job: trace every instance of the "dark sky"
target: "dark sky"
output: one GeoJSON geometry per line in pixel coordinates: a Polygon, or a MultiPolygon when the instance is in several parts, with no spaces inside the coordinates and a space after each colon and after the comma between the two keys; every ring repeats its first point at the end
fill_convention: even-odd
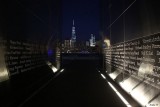
{"type": "Polygon", "coordinates": [[[47,42],[51,37],[52,35],[52,39],[53,41],[57,40],[55,39],[61,31],[59,21],[61,22],[61,0],[0,0],[0,37],[3,33],[3,37],[7,39],[16,40],[33,40],[38,41],[36,40],[47,42]]]}
{"type": "Polygon", "coordinates": [[[72,21],[74,18],[75,22],[76,32],[77,40],[79,41],[83,40],[87,40],[91,37],[90,36],[91,33],[95,35],[97,40],[99,37],[99,0],[63,0],[63,13],[62,20],[63,18],[62,33],[63,39],[70,39],[71,37],[72,25],[72,21]]]}

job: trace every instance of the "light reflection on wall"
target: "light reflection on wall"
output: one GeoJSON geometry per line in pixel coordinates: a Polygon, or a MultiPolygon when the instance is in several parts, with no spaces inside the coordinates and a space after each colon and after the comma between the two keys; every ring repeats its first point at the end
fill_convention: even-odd
{"type": "Polygon", "coordinates": [[[57,47],[56,50],[56,68],[59,69],[60,69],[60,55],[61,53],[59,47],[57,47]]]}
{"type": "Polygon", "coordinates": [[[105,39],[104,42],[107,46],[108,47],[110,47],[110,40],[109,39],[105,39]]]}
{"type": "MultiPolygon", "coordinates": [[[[0,82],[4,81],[9,79],[9,75],[8,71],[6,67],[5,60],[4,49],[2,48],[2,44],[0,44],[0,82]]],[[[1,42],[1,38],[0,40],[1,42]]]]}
{"type": "Polygon", "coordinates": [[[47,61],[46,64],[52,69],[53,73],[55,73],[59,70],[55,67],[54,66],[51,62],[47,61]]]}
{"type": "Polygon", "coordinates": [[[144,63],[142,62],[139,68],[138,76],[142,76],[145,77],[145,75],[150,74],[152,74],[153,70],[153,65],[148,63],[144,63]]]}
{"type": "Polygon", "coordinates": [[[110,32],[109,36],[111,44],[111,49],[107,48],[105,49],[106,57],[105,56],[107,74],[113,79],[121,80],[123,81],[116,81],[120,86],[134,98],[143,106],[156,106],[156,107],[160,106],[160,69],[159,52],[160,46],[159,48],[160,40],[160,20],[160,16],[158,13],[160,12],[159,1],[133,0],[121,0],[117,1],[113,0],[101,0],[103,8],[102,17],[103,20],[102,23],[103,32],[110,32]],[[118,45],[122,45],[120,44],[125,44],[120,51],[118,45]],[[107,3],[110,5],[108,9],[107,3]],[[103,23],[107,21],[111,23],[103,23]]]}
{"type": "MultiPolygon", "coordinates": [[[[112,69],[108,68],[112,72],[107,72],[112,79],[115,80],[119,80],[115,82],[118,82],[120,86],[134,98],[138,102],[143,106],[145,106],[153,100],[151,99],[154,99],[160,91],[157,85],[154,83],[156,79],[152,77],[156,75],[153,75],[155,67],[154,67],[153,63],[149,62],[151,61],[149,60],[144,59],[147,57],[147,59],[154,59],[150,56],[149,58],[149,56],[141,55],[141,59],[140,62],[138,62],[138,60],[132,58],[132,55],[128,56],[124,56],[127,54],[124,54],[119,57],[123,59],[128,59],[128,62],[126,63],[120,62],[122,63],[119,63],[115,62],[119,60],[119,59],[115,57],[114,51],[113,50],[113,54],[112,51],[110,52],[112,53],[106,53],[107,58],[108,58],[106,62],[110,61],[110,63],[109,63],[112,69]],[[134,75],[132,72],[133,69],[131,69],[132,65],[137,64],[139,63],[139,64],[135,70],[138,70],[133,72],[137,72],[137,74],[135,73],[134,75]],[[129,72],[127,73],[124,68],[126,68],[126,67],[130,68],[129,72]],[[122,69],[118,66],[123,65],[124,69],[123,67],[122,69]],[[128,75],[128,77],[123,76],[124,74],[128,75]],[[137,62],[133,63],[133,60],[137,62]],[[118,78],[122,78],[123,79],[118,79],[118,78]],[[121,56],[125,55],[123,56],[125,57],[121,57],[121,56]],[[108,55],[110,56],[107,56],[108,55]],[[125,65],[127,66],[124,66],[125,65]]],[[[115,45],[115,47],[118,47],[120,45],[115,45]]],[[[116,57],[119,55],[121,54],[117,54],[116,57]]],[[[118,48],[113,48],[116,49],[118,50],[118,48]]],[[[139,57],[137,54],[135,55],[139,57]]],[[[133,49],[131,52],[131,54],[133,50],[134,51],[133,49]]],[[[106,63],[107,65],[109,64],[107,63],[106,63]]],[[[155,104],[160,104],[158,103],[157,103],[155,104]]],[[[108,50],[112,50],[110,49],[109,49],[108,50]]],[[[142,51],[141,49],[140,52],[142,51]]],[[[132,48],[134,48],[133,46],[132,48]]],[[[129,52],[128,50],[127,52],[129,52]]]]}

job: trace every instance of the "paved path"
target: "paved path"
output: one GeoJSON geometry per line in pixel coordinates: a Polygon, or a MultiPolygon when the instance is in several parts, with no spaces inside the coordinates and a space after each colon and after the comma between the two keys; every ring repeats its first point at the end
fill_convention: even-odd
{"type": "Polygon", "coordinates": [[[79,61],[75,61],[71,63],[64,68],[64,71],[57,76],[57,77],[50,81],[48,85],[37,93],[31,97],[22,105],[20,106],[25,107],[126,107],[123,103],[107,83],[101,76],[96,67],[97,67],[96,62],[92,61],[83,60],[79,61]]]}

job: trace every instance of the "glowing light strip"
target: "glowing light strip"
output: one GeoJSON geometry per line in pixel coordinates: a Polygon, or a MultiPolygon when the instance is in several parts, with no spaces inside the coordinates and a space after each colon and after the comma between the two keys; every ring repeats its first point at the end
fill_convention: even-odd
{"type": "Polygon", "coordinates": [[[54,73],[57,72],[58,69],[53,66],[52,65],[52,70],[54,73]]]}
{"type": "Polygon", "coordinates": [[[102,73],[101,75],[105,80],[106,78],[102,73]]]}
{"type": "Polygon", "coordinates": [[[60,72],[63,72],[65,70],[63,69],[62,68],[60,72]]]}
{"type": "Polygon", "coordinates": [[[132,107],[126,100],[116,89],[109,81],[108,83],[110,86],[116,93],[125,104],[127,107],[132,107]]]}
{"type": "Polygon", "coordinates": [[[131,92],[133,88],[133,84],[131,83],[127,83],[121,82],[119,83],[122,88],[129,93],[131,92]]]}
{"type": "Polygon", "coordinates": [[[108,75],[114,80],[116,77],[116,75],[112,73],[108,75]]]}

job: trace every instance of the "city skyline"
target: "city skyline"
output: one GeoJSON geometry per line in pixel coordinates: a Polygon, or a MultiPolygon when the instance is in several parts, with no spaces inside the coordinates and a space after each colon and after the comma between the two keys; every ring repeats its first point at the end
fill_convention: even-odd
{"type": "MultiPolygon", "coordinates": [[[[68,40],[72,41],[71,42],[71,43],[75,43],[77,41],[76,37],[77,39],[76,32],[75,22],[73,18],[72,25],[72,32],[71,37],[66,38],[65,37],[63,41],[68,40]]],[[[94,42],[93,41],[95,42],[96,39],[94,34],[92,33],[91,32],[90,37],[86,38],[86,40],[80,40],[82,41],[86,41],[84,42],[89,41],[90,43],[90,41],[94,42]],[[92,40],[93,39],[95,40],[92,40]]],[[[94,44],[92,43],[91,43],[92,45],[94,44]]],[[[80,41],[79,40],[79,42],[80,42],[80,41]]]]}
{"type": "Polygon", "coordinates": [[[63,13],[62,21],[63,19],[62,28],[62,38],[63,40],[71,37],[72,34],[71,31],[73,19],[74,19],[74,26],[76,27],[76,31],[77,41],[85,41],[89,39],[90,38],[90,34],[95,34],[97,39],[101,38],[99,36],[99,1],[97,0],[86,0],[88,1],[82,0],[75,1],[73,0],[72,0],[63,1],[62,11],[63,13]]]}

